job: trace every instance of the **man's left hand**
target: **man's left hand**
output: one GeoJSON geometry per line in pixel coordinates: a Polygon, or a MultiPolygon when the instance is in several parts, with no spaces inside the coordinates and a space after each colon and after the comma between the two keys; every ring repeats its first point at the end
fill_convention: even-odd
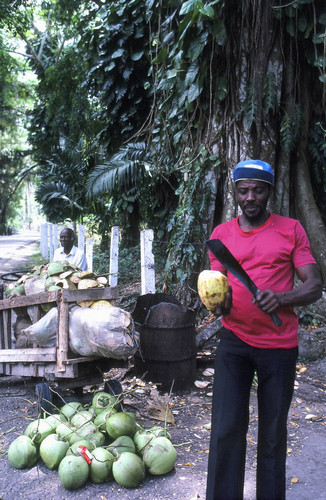
{"type": "Polygon", "coordinates": [[[278,294],[277,294],[272,290],[268,289],[258,293],[257,296],[252,299],[252,302],[256,304],[258,307],[260,309],[265,313],[269,314],[276,311],[280,306],[281,305],[279,301],[278,294]]]}

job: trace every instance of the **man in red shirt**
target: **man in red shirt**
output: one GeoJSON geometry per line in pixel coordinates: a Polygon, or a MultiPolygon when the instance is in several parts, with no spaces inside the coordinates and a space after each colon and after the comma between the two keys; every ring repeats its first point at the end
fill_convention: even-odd
{"type": "MultiPolygon", "coordinates": [[[[212,425],[207,484],[207,500],[241,500],[243,496],[246,448],[246,437],[249,420],[249,399],[254,373],[257,372],[258,384],[257,394],[259,415],[257,463],[257,500],[285,500],[285,468],[287,441],[287,418],[293,392],[298,350],[298,319],[292,307],[307,305],[319,299],[322,293],[321,278],[304,229],[298,221],[271,213],[266,209],[274,180],[273,170],[269,164],[260,160],[247,160],[239,162],[233,173],[237,200],[242,212],[240,216],[215,228],[210,238],[219,238],[240,263],[261,291],[254,300],[250,293],[232,274],[228,274],[230,289],[223,307],[218,309],[215,314],[223,313],[222,328],[215,363],[214,391],[212,413],[212,425]],[[276,311],[282,322],[281,327],[275,326],[269,314],[276,311]],[[293,289],[295,271],[302,283],[293,289]]],[[[227,273],[219,261],[210,253],[211,269],[227,273]]]]}

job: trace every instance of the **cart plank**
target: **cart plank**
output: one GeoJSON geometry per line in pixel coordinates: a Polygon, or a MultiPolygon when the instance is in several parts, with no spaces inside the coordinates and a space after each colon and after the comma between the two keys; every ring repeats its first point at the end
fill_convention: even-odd
{"type": "Polygon", "coordinates": [[[106,287],[102,288],[91,288],[79,290],[75,290],[65,289],[62,290],[62,300],[65,302],[72,302],[88,300],[111,300],[119,298],[119,294],[118,287],[106,287]]]}
{"type": "Polygon", "coordinates": [[[51,348],[36,348],[14,349],[0,349],[0,362],[5,363],[17,363],[15,362],[33,363],[42,362],[40,363],[48,362],[52,362],[56,360],[56,348],[55,347],[51,348]]]}
{"type": "Polygon", "coordinates": [[[0,301],[0,310],[10,309],[28,306],[38,304],[48,303],[57,301],[58,294],[57,290],[52,292],[43,292],[26,296],[15,297],[11,299],[5,299],[0,301]]]}

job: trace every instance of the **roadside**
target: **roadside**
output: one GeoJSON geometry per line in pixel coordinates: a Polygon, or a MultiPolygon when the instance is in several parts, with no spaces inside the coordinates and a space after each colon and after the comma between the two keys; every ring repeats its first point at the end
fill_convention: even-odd
{"type": "MultiPolygon", "coordinates": [[[[134,411],[145,428],[164,422],[159,419],[160,409],[169,400],[169,414],[171,422],[167,425],[178,454],[175,470],[164,476],[148,476],[139,488],[130,490],[122,488],[114,482],[96,485],[88,482],[86,486],[74,492],[66,491],[60,483],[57,471],[50,471],[39,461],[33,469],[17,470],[10,467],[6,454],[9,445],[26,427],[29,421],[37,417],[36,378],[20,379],[13,377],[0,377],[0,473],[1,477],[0,498],[6,500],[28,499],[43,500],[45,492],[49,500],[86,499],[105,500],[109,498],[144,500],[168,500],[172,498],[191,500],[198,498],[204,499],[209,441],[209,431],[204,426],[210,422],[212,382],[212,360],[209,356],[206,361],[198,360],[196,378],[201,384],[193,385],[191,389],[177,394],[157,394],[155,385],[144,382],[136,377],[133,369],[116,371],[113,376],[121,381],[126,396],[125,401],[126,409],[134,411]]],[[[326,403],[325,399],[326,385],[326,359],[321,359],[308,363],[298,363],[295,394],[289,415],[289,433],[287,466],[287,500],[322,500],[325,496],[324,465],[326,461],[326,403]]],[[[246,471],[245,500],[253,500],[255,496],[255,465],[257,434],[257,397],[253,386],[251,401],[251,415],[248,436],[248,454],[246,471]]],[[[17,269],[23,258],[23,249],[18,260],[9,259],[12,267],[8,271],[17,269]]],[[[214,351],[216,340],[207,345],[208,350],[214,351]]],[[[26,259],[34,253],[28,244],[26,259]]],[[[84,393],[95,388],[85,387],[84,393]]]]}

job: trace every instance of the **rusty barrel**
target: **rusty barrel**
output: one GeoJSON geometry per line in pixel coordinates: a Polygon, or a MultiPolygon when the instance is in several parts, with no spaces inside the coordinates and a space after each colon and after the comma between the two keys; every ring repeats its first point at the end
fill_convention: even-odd
{"type": "Polygon", "coordinates": [[[167,391],[171,390],[176,391],[189,388],[193,383],[196,372],[196,345],[195,314],[193,310],[182,306],[180,302],[171,295],[160,293],[143,295],[138,298],[133,314],[136,329],[139,333],[140,345],[134,359],[136,373],[140,376],[146,373],[145,378],[157,384],[160,389],[167,391]]]}

